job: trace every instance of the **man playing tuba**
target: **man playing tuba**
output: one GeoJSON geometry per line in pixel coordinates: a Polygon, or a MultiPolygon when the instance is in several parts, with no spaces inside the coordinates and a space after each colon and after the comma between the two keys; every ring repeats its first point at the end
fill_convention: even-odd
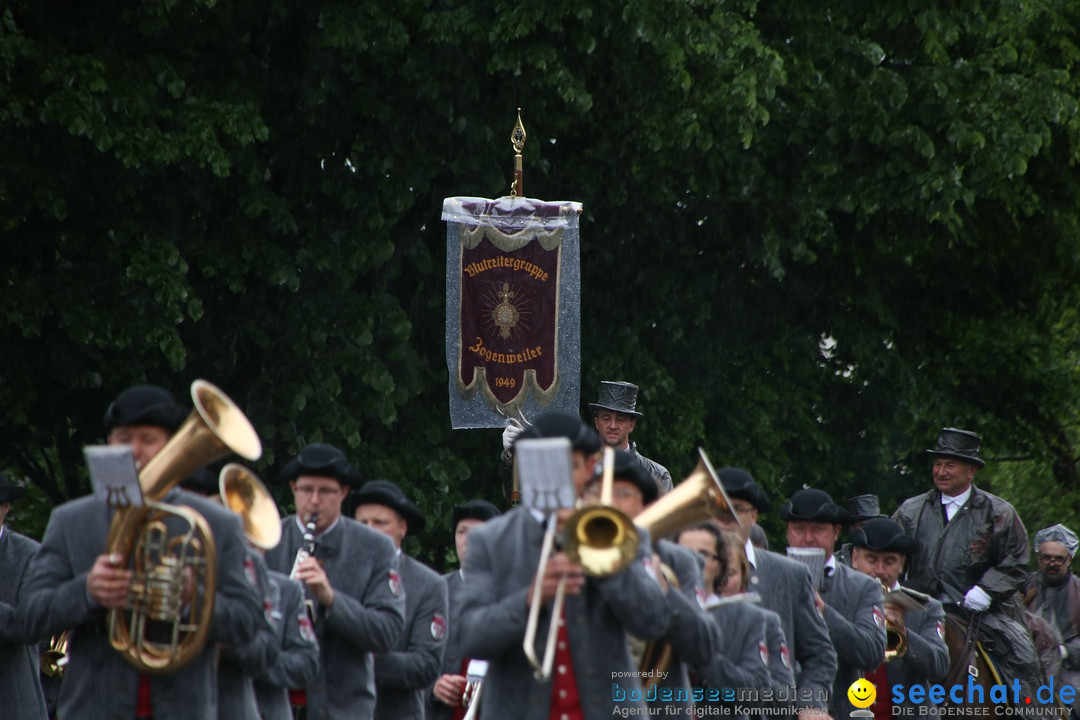
{"type": "MultiPolygon", "coordinates": [[[[69,629],[67,664],[59,697],[58,716],[68,719],[141,718],[201,720],[216,714],[215,643],[241,645],[251,640],[263,618],[260,598],[244,571],[244,540],[239,519],[219,505],[172,486],[162,501],[196,510],[208,522],[216,548],[217,581],[209,639],[191,662],[178,669],[165,668],[160,674],[144,674],[111,646],[107,619],[109,610],[128,606],[133,574],[127,558],[105,551],[113,512],[104,502],[92,496],[76,499],[54,509],[17,610],[18,621],[25,634],[41,641],[69,629]]],[[[105,424],[109,445],[131,445],[138,469],[143,469],[165,446],[170,436],[182,425],[186,413],[162,387],[141,384],[123,391],[106,411],[105,424]]]]}

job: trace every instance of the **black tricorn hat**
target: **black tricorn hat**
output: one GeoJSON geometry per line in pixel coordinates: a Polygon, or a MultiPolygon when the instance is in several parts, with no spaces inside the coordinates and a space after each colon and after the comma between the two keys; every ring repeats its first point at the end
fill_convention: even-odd
{"type": "Polygon", "coordinates": [[[4,472],[0,472],[0,503],[8,503],[23,497],[26,493],[26,489],[12,483],[8,474],[4,472]]]}
{"type": "Polygon", "coordinates": [[[875,518],[881,518],[888,517],[880,512],[879,499],[877,495],[869,494],[849,498],[845,504],[845,510],[849,513],[851,522],[856,522],[863,521],[875,518]]]}
{"type": "Polygon", "coordinates": [[[323,476],[337,479],[341,484],[355,487],[364,481],[361,473],[351,464],[341,450],[331,445],[317,443],[308,445],[301,450],[298,455],[287,463],[279,475],[279,480],[284,483],[294,480],[303,475],[323,476]]]}
{"type": "Polygon", "coordinates": [[[377,504],[391,508],[405,519],[408,524],[407,534],[414,536],[420,534],[426,526],[426,518],[420,509],[406,497],[403,491],[395,484],[386,480],[373,480],[368,482],[359,490],[355,490],[350,493],[350,502],[354,512],[360,506],[366,504],[377,504]]]}
{"type": "MultiPolygon", "coordinates": [[[[614,470],[613,475],[614,479],[633,483],[641,491],[644,505],[649,505],[659,497],[659,489],[656,483],[635,456],[631,452],[622,450],[614,450],[614,470]]],[[[598,481],[603,476],[599,474],[591,481],[598,481]]]]}
{"type": "Polygon", "coordinates": [[[849,521],[849,515],[846,510],[835,504],[829,494],[819,489],[807,488],[795,492],[779,511],[780,518],[785,521],[797,521],[820,522],[836,524],[843,524],[849,521]]]}
{"type": "Polygon", "coordinates": [[[906,535],[900,525],[888,518],[883,517],[869,520],[861,527],[852,531],[849,538],[853,546],[880,552],[896,552],[909,555],[914,551],[916,544],[914,540],[906,535]]]}
{"type": "Polygon", "coordinates": [[[496,506],[487,501],[479,499],[472,499],[460,505],[453,506],[451,527],[452,532],[456,532],[457,526],[460,521],[466,519],[474,519],[484,521],[490,520],[500,515],[500,512],[496,506]]]}
{"type": "Polygon", "coordinates": [[[183,408],[177,405],[171,393],[158,385],[136,385],[123,390],[109,406],[104,416],[104,425],[106,433],[119,426],[146,425],[162,427],[171,433],[176,431],[183,423],[189,413],[183,408]]]}
{"type": "Polygon", "coordinates": [[[957,459],[974,465],[978,468],[982,468],[986,462],[978,457],[981,439],[977,434],[969,431],[953,428],[943,428],[939,434],[936,449],[925,451],[930,455],[957,459]]]}
{"type": "Polygon", "coordinates": [[[755,482],[751,475],[745,470],[735,467],[725,467],[718,470],[717,474],[726,493],[733,499],[741,499],[751,503],[760,512],[769,511],[771,503],[767,495],[755,482]]]}
{"type": "Polygon", "coordinates": [[[598,400],[594,403],[589,403],[588,407],[594,414],[603,409],[625,414],[638,418],[642,417],[642,413],[636,411],[636,403],[638,392],[638,386],[628,382],[620,381],[601,381],[598,400]]]}
{"type": "Polygon", "coordinates": [[[577,414],[563,411],[547,411],[536,417],[534,421],[520,433],[515,440],[565,437],[570,440],[572,449],[590,455],[600,451],[601,445],[599,437],[595,430],[584,422],[577,414]]]}

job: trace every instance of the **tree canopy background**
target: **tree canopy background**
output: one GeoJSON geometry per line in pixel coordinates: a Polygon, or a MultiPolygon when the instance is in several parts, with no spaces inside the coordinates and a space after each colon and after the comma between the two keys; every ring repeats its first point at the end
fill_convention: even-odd
{"type": "Polygon", "coordinates": [[[989,464],[977,481],[1015,503],[1031,532],[1052,522],[1080,523],[1077,457],[1080,226],[1077,5],[1068,1],[816,5],[791,0],[570,2],[307,0],[155,0],[91,3],[11,0],[0,14],[0,465],[32,485],[31,499],[16,506],[15,526],[38,535],[53,504],[89,491],[80,449],[102,439],[101,414],[120,389],[138,382],[162,383],[182,398],[192,378],[210,378],[246,409],[267,446],[256,470],[271,483],[282,463],[306,442],[327,441],[345,448],[367,477],[394,479],[415,497],[431,518],[423,553],[438,566],[450,547],[450,506],[474,495],[498,500],[498,431],[450,431],[443,354],[445,231],[438,214],[446,195],[507,195],[511,173],[509,137],[516,107],[523,107],[527,195],[582,201],[583,410],[602,378],[639,383],[644,418],[633,436],[645,453],[684,477],[700,444],[715,464],[747,467],[777,502],[804,484],[825,488],[837,499],[876,491],[885,509],[930,486],[925,451],[944,425],[978,430],[989,464]]]}

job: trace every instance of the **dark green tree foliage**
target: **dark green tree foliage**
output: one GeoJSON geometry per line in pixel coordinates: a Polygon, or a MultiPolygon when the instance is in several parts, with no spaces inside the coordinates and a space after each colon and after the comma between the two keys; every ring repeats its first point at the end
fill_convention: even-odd
{"type": "Polygon", "coordinates": [[[1078,224],[1077,12],[1072,3],[844,4],[631,1],[619,3],[187,1],[78,3],[13,1],[0,15],[0,348],[0,464],[33,481],[37,503],[19,519],[39,531],[48,505],[88,491],[80,448],[101,439],[102,410],[119,390],[137,381],[159,382],[181,394],[194,377],[209,378],[242,403],[268,450],[256,469],[269,480],[301,444],[322,440],[344,446],[368,475],[401,482],[433,518],[428,557],[441,562],[451,505],[473,495],[497,499],[497,432],[450,432],[442,345],[445,283],[441,199],[447,195],[505,195],[510,177],[509,130],[520,105],[530,139],[525,151],[527,195],[583,201],[583,407],[601,379],[629,379],[643,386],[639,444],[678,478],[691,470],[695,445],[706,446],[715,464],[747,466],[778,501],[805,483],[823,487],[837,498],[878,491],[886,508],[929,485],[925,450],[943,424],[979,430],[991,463],[979,478],[1018,504],[1030,527],[1080,520],[1077,458],[1078,224]]]}

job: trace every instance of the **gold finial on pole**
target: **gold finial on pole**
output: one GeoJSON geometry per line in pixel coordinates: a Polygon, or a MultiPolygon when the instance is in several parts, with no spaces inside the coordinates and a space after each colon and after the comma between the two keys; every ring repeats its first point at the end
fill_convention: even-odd
{"type": "Polygon", "coordinates": [[[510,194],[511,197],[523,197],[523,179],[522,152],[526,139],[526,132],[521,119],[521,107],[517,108],[517,119],[511,134],[510,140],[515,152],[514,163],[514,180],[511,185],[510,194]]]}

